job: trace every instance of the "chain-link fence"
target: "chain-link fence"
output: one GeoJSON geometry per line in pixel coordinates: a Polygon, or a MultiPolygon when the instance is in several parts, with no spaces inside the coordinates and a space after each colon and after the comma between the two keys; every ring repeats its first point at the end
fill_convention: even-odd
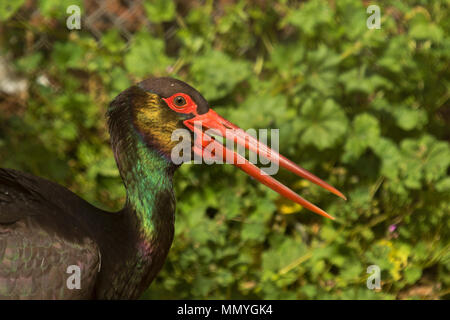
{"type": "MultiPolygon", "coordinates": [[[[136,31],[146,27],[151,29],[151,24],[145,12],[144,5],[145,0],[114,0],[110,1],[100,0],[92,0],[82,2],[81,17],[81,32],[88,32],[100,43],[101,37],[109,30],[116,29],[129,46],[133,38],[133,35],[136,31]]],[[[13,16],[6,22],[9,26],[13,26],[24,29],[28,32],[26,45],[28,51],[34,51],[50,47],[51,43],[49,38],[54,36],[55,30],[62,29],[67,32],[67,28],[65,26],[66,20],[70,15],[66,9],[73,4],[62,4],[46,12],[42,12],[46,8],[36,0],[29,0],[15,12],[13,16]]],[[[14,39],[5,39],[2,41],[14,41],[14,39]]]]}

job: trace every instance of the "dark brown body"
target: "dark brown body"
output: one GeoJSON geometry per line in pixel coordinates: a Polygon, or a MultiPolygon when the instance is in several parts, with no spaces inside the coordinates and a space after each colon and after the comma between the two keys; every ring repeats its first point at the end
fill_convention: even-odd
{"type": "Polygon", "coordinates": [[[137,299],[149,285],[162,266],[173,238],[173,223],[174,203],[172,194],[163,199],[166,205],[164,215],[168,217],[153,240],[144,239],[139,232],[139,223],[135,214],[127,208],[119,212],[112,213],[101,211],[61,186],[46,180],[11,170],[0,169],[0,299],[137,299]],[[73,273],[67,273],[67,268],[72,265],[80,267],[81,289],[69,289],[67,282],[73,273]]]}

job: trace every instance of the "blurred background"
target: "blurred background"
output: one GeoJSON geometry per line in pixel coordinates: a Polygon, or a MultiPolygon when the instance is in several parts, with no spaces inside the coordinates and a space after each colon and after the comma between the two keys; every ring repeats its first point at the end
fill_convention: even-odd
{"type": "Polygon", "coordinates": [[[229,165],[205,166],[187,164],[178,170],[175,177],[177,201],[176,236],[165,267],[142,298],[162,299],[450,299],[450,72],[450,2],[446,0],[425,1],[291,0],[154,0],[148,1],[2,0],[0,7],[0,166],[22,170],[60,183],[97,206],[111,210],[121,208],[126,195],[111,152],[104,116],[108,104],[117,94],[136,82],[151,76],[172,76],[190,83],[204,95],[219,113],[243,128],[280,128],[280,152],[343,191],[350,199],[346,202],[282,170],[276,177],[338,219],[333,221],[317,216],[286,200],[229,165]],[[81,11],[81,30],[69,30],[66,25],[69,5],[78,5],[81,11]],[[378,265],[381,271],[381,289],[369,290],[366,285],[369,265],[378,265]],[[371,4],[380,6],[381,29],[368,29],[366,8],[371,4]]]}

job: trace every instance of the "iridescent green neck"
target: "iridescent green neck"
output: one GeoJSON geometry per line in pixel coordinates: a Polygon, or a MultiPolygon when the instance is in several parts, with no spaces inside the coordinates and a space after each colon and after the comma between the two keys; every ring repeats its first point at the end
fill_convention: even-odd
{"type": "Polygon", "coordinates": [[[111,229],[110,237],[106,241],[102,242],[104,247],[112,247],[104,256],[105,261],[111,261],[112,269],[103,273],[104,290],[100,296],[111,298],[132,297],[136,298],[144,291],[162,267],[171,245],[174,233],[174,224],[175,202],[172,186],[172,177],[176,167],[161,151],[160,145],[151,139],[152,135],[147,136],[142,133],[158,133],[158,127],[165,127],[161,121],[153,125],[148,125],[144,128],[137,126],[135,116],[136,108],[147,105],[148,94],[136,87],[132,87],[118,95],[109,106],[107,115],[112,147],[119,171],[127,191],[127,201],[123,210],[107,219],[111,229]]]}
{"type": "Polygon", "coordinates": [[[146,237],[152,237],[157,232],[156,228],[160,225],[161,220],[165,219],[173,222],[174,205],[172,179],[174,170],[174,165],[156,151],[148,147],[140,135],[131,129],[126,140],[126,144],[121,144],[115,147],[116,160],[124,183],[127,191],[127,201],[125,209],[129,211],[137,217],[139,222],[139,227],[146,237]]]}
{"type": "Polygon", "coordinates": [[[136,119],[136,111],[148,105],[148,99],[155,100],[146,92],[134,86],[119,94],[111,103],[107,112],[109,130],[111,137],[111,143],[119,170],[127,191],[127,203],[124,210],[132,219],[135,215],[138,219],[139,234],[145,233],[146,238],[152,238],[158,231],[164,235],[169,227],[173,227],[173,216],[175,206],[172,187],[172,177],[176,166],[164,154],[161,150],[161,145],[152,140],[152,136],[161,134],[158,129],[164,119],[147,123],[144,127],[140,126],[140,120],[136,119]]]}

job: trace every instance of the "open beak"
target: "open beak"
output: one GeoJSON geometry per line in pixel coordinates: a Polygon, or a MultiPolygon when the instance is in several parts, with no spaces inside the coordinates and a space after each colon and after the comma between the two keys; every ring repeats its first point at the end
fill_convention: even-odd
{"type": "Polygon", "coordinates": [[[211,136],[203,133],[208,129],[216,135],[223,137],[227,140],[232,140],[237,144],[244,147],[273,162],[277,163],[282,167],[300,176],[346,200],[346,197],[338,190],[306,170],[300,167],[245,132],[240,128],[226,120],[210,109],[207,113],[195,116],[194,118],[184,121],[185,125],[194,132],[195,139],[193,148],[193,152],[204,159],[218,160],[218,158],[227,163],[231,163],[262,183],[283,196],[318,214],[334,220],[334,218],[318,207],[304,199],[292,190],[264,172],[259,168],[234,151],[227,148],[211,136]],[[205,152],[206,148],[215,152],[205,152]]]}

